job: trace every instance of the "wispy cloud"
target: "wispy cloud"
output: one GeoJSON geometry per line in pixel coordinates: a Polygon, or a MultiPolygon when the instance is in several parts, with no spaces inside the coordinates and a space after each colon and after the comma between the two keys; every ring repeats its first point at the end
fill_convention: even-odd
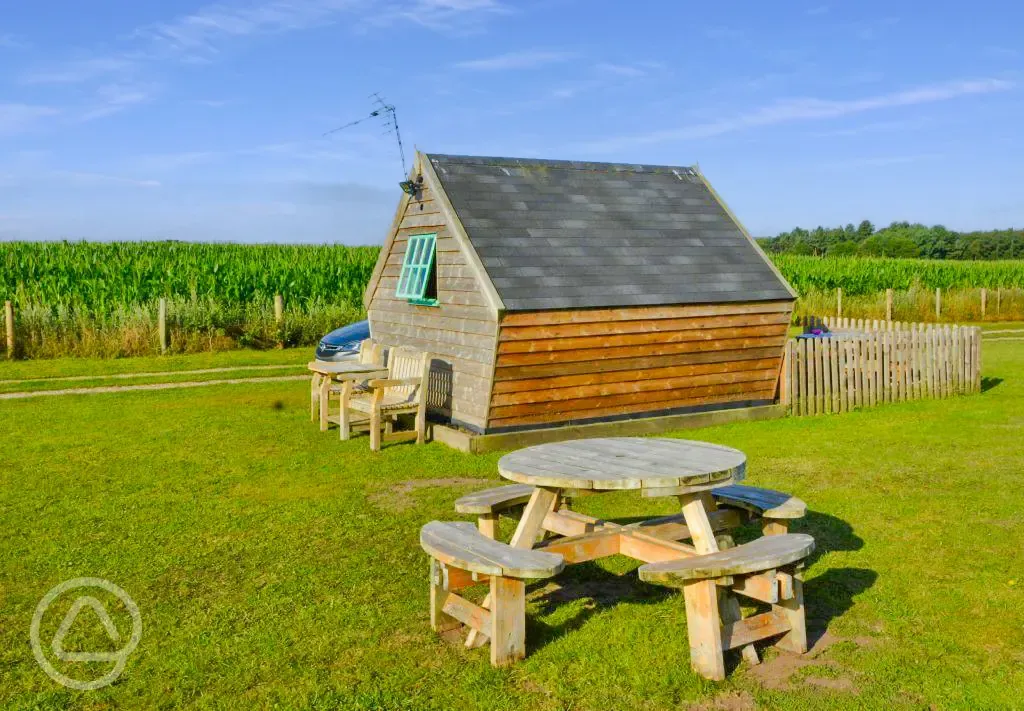
{"type": "Polygon", "coordinates": [[[459,62],[454,65],[458,69],[477,71],[500,71],[518,69],[530,69],[570,60],[578,55],[572,53],[560,51],[528,50],[507,53],[495,56],[459,62]]]}
{"type": "Polygon", "coordinates": [[[171,172],[179,169],[211,164],[225,160],[248,156],[262,157],[284,161],[311,163],[326,161],[341,161],[353,159],[354,154],[347,151],[339,150],[327,141],[316,140],[312,141],[294,141],[263,144],[255,146],[233,149],[201,151],[191,151],[137,156],[128,163],[132,169],[160,173],[171,172]]]}
{"type": "Polygon", "coordinates": [[[27,49],[31,46],[28,42],[24,41],[9,33],[0,33],[0,49],[5,49],[16,50],[27,49]]]}
{"type": "Polygon", "coordinates": [[[984,48],[985,55],[1003,59],[1015,59],[1020,56],[1021,52],[1015,48],[1000,46],[989,46],[984,48]]]}
{"type": "Polygon", "coordinates": [[[21,77],[21,84],[46,84],[79,83],[93,80],[113,74],[127,71],[135,67],[135,62],[125,57],[95,57],[71,60],[60,64],[42,67],[29,71],[21,77]]]}
{"type": "Polygon", "coordinates": [[[20,79],[24,84],[64,84],[119,80],[134,76],[157,62],[172,60],[189,64],[205,64],[213,59],[230,43],[256,36],[287,33],[335,24],[346,18],[351,28],[389,25],[399,22],[417,23],[437,31],[455,30],[495,13],[509,11],[496,0],[258,0],[251,2],[233,0],[204,6],[194,12],[175,17],[164,22],[140,27],[129,34],[119,51],[76,58],[44,64],[25,73],[20,79]]]}
{"type": "Polygon", "coordinates": [[[175,51],[214,50],[219,42],[226,39],[310,28],[333,21],[336,14],[359,5],[355,0],[272,0],[268,2],[244,5],[221,3],[213,4],[167,22],[154,24],[137,30],[135,35],[175,51]]]}
{"type": "Polygon", "coordinates": [[[485,16],[506,11],[496,0],[265,0],[257,3],[220,2],[203,7],[193,13],[165,22],[149,25],[136,31],[135,36],[151,43],[154,49],[195,57],[197,53],[216,52],[224,41],[256,35],[265,35],[306,29],[333,24],[347,16],[359,27],[388,25],[401,21],[411,22],[437,30],[455,29],[485,16]]]}
{"type": "Polygon", "coordinates": [[[135,178],[89,172],[67,171],[51,171],[50,176],[54,178],[63,180],[77,186],[86,187],[116,185],[133,186],[143,188],[161,188],[161,183],[156,180],[135,178]]]}
{"type": "Polygon", "coordinates": [[[9,135],[36,127],[40,121],[60,113],[59,109],[53,107],[18,103],[0,103],[0,135],[9,135]]]}
{"type": "Polygon", "coordinates": [[[120,112],[132,106],[149,101],[152,97],[152,91],[149,87],[134,85],[111,84],[100,87],[97,91],[94,105],[81,114],[80,120],[87,121],[109,116],[120,112]]]}
{"type": "Polygon", "coordinates": [[[824,131],[813,132],[808,134],[817,137],[834,137],[851,136],[869,133],[897,132],[921,129],[931,123],[931,119],[927,118],[918,118],[920,119],[869,122],[855,126],[824,131]]]}
{"type": "Polygon", "coordinates": [[[331,148],[328,142],[321,141],[297,141],[272,144],[267,144],[236,151],[238,155],[252,155],[275,156],[292,160],[315,161],[326,160],[331,161],[348,160],[354,157],[352,153],[331,148]]]}
{"type": "Polygon", "coordinates": [[[908,164],[944,158],[943,154],[933,153],[926,154],[886,156],[859,158],[843,161],[838,161],[821,164],[822,167],[839,170],[875,167],[884,167],[896,165],[908,164]]]}
{"type": "Polygon", "coordinates": [[[743,39],[746,35],[745,31],[734,27],[718,26],[712,26],[704,29],[702,34],[709,39],[721,41],[737,41],[743,39]]]}
{"type": "Polygon", "coordinates": [[[820,5],[811,7],[806,10],[806,14],[812,16],[818,16],[823,15],[829,12],[830,8],[828,5],[820,5]]]}
{"type": "Polygon", "coordinates": [[[153,172],[163,173],[183,168],[206,164],[216,160],[226,154],[218,151],[186,151],[184,152],[142,155],[136,157],[130,161],[132,166],[138,169],[153,172]]]}
{"type": "Polygon", "coordinates": [[[1009,90],[1015,86],[1011,81],[987,78],[976,80],[953,81],[909,89],[903,91],[856,99],[832,100],[812,98],[786,99],[730,118],[638,135],[607,139],[586,144],[584,148],[595,151],[612,151],[631,146],[707,138],[759,127],[813,120],[830,119],[874,111],[950,100],[964,96],[984,94],[1009,90]]]}
{"type": "Polygon", "coordinates": [[[594,67],[598,72],[626,78],[639,78],[648,75],[648,68],[644,68],[636,65],[627,65],[605,62],[601,62],[594,67]]]}
{"type": "Polygon", "coordinates": [[[222,108],[230,105],[234,102],[230,99],[197,99],[193,101],[193,103],[210,108],[222,108]]]}
{"type": "Polygon", "coordinates": [[[404,21],[419,25],[437,32],[449,34],[465,34],[479,30],[487,19],[496,15],[507,14],[512,11],[497,0],[399,0],[392,3],[377,3],[372,10],[361,20],[360,26],[385,26],[404,21]]]}
{"type": "Polygon", "coordinates": [[[890,28],[899,23],[899,18],[889,16],[868,22],[856,24],[852,26],[853,33],[856,38],[865,41],[873,41],[881,38],[884,33],[890,28]]]}

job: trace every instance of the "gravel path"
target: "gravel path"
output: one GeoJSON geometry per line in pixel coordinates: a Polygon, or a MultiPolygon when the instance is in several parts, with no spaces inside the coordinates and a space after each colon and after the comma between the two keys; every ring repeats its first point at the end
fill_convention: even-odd
{"type": "Polygon", "coordinates": [[[283,365],[259,365],[224,367],[190,370],[151,372],[140,372],[105,374],[69,376],[59,376],[35,378],[0,380],[0,385],[5,385],[27,383],[38,383],[58,381],[76,381],[106,379],[126,379],[147,377],[204,374],[223,372],[304,368],[306,364],[285,364],[283,365]]]}
{"type": "MultiPolygon", "coordinates": [[[[0,394],[0,400],[23,399],[41,397],[71,395],[111,393],[130,391],[155,390],[161,390],[181,388],[190,388],[229,384],[259,383],[308,380],[310,376],[306,375],[290,375],[288,376],[277,376],[199,381],[193,381],[116,386],[106,386],[86,388],[70,388],[55,390],[47,390],[7,393],[0,394]]],[[[218,372],[214,371],[195,371],[198,372],[218,372]]],[[[237,370],[231,367],[227,370],[237,370]]]]}

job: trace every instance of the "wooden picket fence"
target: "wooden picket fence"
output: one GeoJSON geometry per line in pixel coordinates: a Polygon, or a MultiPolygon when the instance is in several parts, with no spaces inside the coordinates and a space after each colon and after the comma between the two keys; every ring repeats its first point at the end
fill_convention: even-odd
{"type": "Polygon", "coordinates": [[[885,402],[895,402],[928,398],[944,398],[959,394],[981,392],[981,328],[826,317],[819,320],[834,334],[828,337],[792,339],[787,342],[781,385],[782,402],[792,415],[808,415],[844,412],[885,402]]]}

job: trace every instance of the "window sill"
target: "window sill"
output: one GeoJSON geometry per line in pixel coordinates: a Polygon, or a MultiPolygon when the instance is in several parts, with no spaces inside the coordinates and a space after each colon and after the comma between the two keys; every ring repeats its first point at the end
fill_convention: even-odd
{"type": "Polygon", "coordinates": [[[424,299],[409,299],[407,300],[409,304],[418,306],[437,307],[440,305],[437,299],[422,298],[424,299]]]}

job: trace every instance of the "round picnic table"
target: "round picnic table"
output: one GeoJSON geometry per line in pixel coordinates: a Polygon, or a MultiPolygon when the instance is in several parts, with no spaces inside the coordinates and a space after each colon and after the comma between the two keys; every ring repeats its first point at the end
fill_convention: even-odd
{"type": "Polygon", "coordinates": [[[512,481],[541,487],[603,491],[641,489],[646,496],[661,496],[686,494],[732,483],[744,479],[746,458],[743,452],[729,447],[696,441],[660,438],[621,437],[577,440],[539,445],[516,451],[501,458],[498,465],[501,476],[512,481]]]}
{"type": "MultiPolygon", "coordinates": [[[[676,496],[681,503],[686,537],[692,539],[692,547],[674,543],[677,557],[718,552],[718,546],[707,510],[715,506],[707,490],[743,480],[746,468],[746,456],[740,450],[704,442],[661,438],[631,438],[624,437],[576,440],[529,447],[506,455],[499,460],[499,474],[506,479],[535,487],[511,541],[513,547],[532,548],[543,531],[569,536],[583,524],[583,530],[609,529],[615,525],[559,509],[563,495],[572,491],[603,492],[621,490],[640,490],[644,496],[676,496]]],[[[678,525],[669,536],[680,538],[678,525]]],[[[658,554],[672,556],[673,547],[658,554]]],[[[630,531],[630,544],[637,537],[630,531]]]]}

